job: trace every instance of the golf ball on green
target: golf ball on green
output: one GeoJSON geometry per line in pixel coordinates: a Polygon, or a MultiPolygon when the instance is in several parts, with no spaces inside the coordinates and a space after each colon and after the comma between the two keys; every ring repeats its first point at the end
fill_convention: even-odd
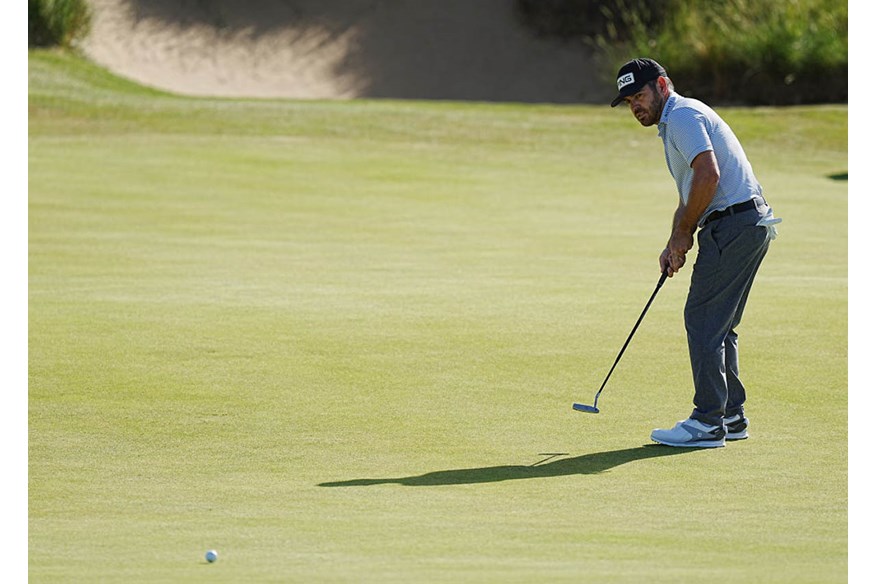
{"type": "Polygon", "coordinates": [[[218,555],[216,551],[214,550],[208,550],[205,555],[206,560],[210,563],[214,562],[218,559],[218,555]]]}

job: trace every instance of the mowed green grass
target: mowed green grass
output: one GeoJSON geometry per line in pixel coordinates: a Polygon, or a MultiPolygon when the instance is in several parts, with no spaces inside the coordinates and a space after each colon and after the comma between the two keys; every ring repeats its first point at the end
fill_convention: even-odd
{"type": "Polygon", "coordinates": [[[692,391],[682,317],[689,269],[665,284],[602,395],[599,416],[572,412],[572,401],[590,402],[658,280],[657,256],[665,243],[676,196],[655,129],[642,129],[627,112],[606,107],[365,101],[327,102],[192,99],[139,88],[63,54],[32,52],[29,57],[28,564],[31,582],[584,582],[617,583],[705,581],[827,583],[847,580],[847,327],[847,182],[830,177],[848,172],[846,106],[719,110],[742,138],[769,200],[784,223],[757,280],[740,333],[752,439],[712,451],[686,451],[648,445],[651,430],[689,415],[692,391]],[[202,555],[218,549],[219,561],[209,566],[202,555]]]}

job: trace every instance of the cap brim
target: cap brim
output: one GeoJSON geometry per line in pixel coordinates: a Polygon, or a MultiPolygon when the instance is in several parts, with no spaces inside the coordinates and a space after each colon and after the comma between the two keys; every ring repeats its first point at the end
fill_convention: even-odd
{"type": "Polygon", "coordinates": [[[626,86],[622,89],[611,103],[611,107],[615,107],[624,101],[626,97],[633,95],[639,91],[646,85],[647,81],[631,84],[626,86]]]}

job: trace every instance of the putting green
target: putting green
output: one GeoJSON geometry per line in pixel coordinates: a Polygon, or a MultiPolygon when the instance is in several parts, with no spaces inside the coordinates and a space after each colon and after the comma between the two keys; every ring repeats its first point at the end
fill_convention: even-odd
{"type": "Polygon", "coordinates": [[[848,172],[846,106],[718,109],[738,132],[771,203],[784,221],[755,286],[740,336],[752,438],[714,451],[691,452],[648,445],[649,431],[687,416],[692,393],[681,314],[689,271],[666,281],[600,399],[600,415],[573,413],[571,402],[591,400],[658,279],[657,256],[665,242],[676,199],[657,134],[612,108],[375,101],[331,102],[190,99],[137,88],[64,54],[33,52],[29,56],[28,563],[30,582],[159,581],[190,582],[677,582],[683,580],[819,583],[847,581],[848,183],[833,176],[848,172]],[[219,551],[215,564],[203,559],[208,548],[219,551]]]}

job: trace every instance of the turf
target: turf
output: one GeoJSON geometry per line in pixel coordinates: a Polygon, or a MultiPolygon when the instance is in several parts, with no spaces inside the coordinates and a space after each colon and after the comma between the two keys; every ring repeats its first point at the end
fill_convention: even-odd
{"type": "Polygon", "coordinates": [[[570,404],[590,401],[652,291],[676,198],[655,131],[640,128],[628,113],[606,107],[377,101],[196,100],[137,87],[62,52],[29,53],[28,358],[28,565],[30,582],[647,582],[712,581],[823,583],[847,581],[847,368],[847,107],[719,109],[741,137],[772,205],[785,222],[758,278],[740,334],[752,438],[720,449],[692,452],[648,445],[649,431],[687,416],[692,393],[681,312],[690,270],[666,282],[600,399],[600,415],[575,413],[570,404]],[[215,565],[203,559],[211,547],[220,553],[215,565]]]}

